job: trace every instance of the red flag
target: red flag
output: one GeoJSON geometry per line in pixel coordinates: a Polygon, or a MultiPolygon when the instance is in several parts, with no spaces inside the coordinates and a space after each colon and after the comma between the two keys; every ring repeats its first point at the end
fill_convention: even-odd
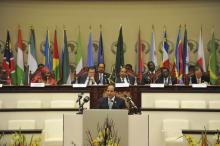
{"type": "Polygon", "coordinates": [[[164,31],[163,42],[162,49],[163,53],[162,58],[162,66],[166,68],[170,69],[169,53],[169,46],[167,40],[167,35],[166,30],[164,27],[164,31]]]}
{"type": "Polygon", "coordinates": [[[143,65],[142,50],[142,46],[141,33],[139,28],[138,42],[138,78],[140,82],[142,79],[143,65]]]}
{"type": "Polygon", "coordinates": [[[9,31],[7,31],[7,36],[5,48],[4,53],[4,57],[2,63],[3,71],[5,71],[8,77],[12,82],[14,85],[16,82],[15,67],[13,54],[11,50],[11,43],[9,31]]]}
{"type": "Polygon", "coordinates": [[[58,50],[57,39],[57,34],[55,29],[54,36],[54,44],[53,59],[53,64],[51,65],[53,65],[52,69],[54,73],[54,77],[56,81],[59,81],[61,77],[60,65],[59,56],[58,50]]]}

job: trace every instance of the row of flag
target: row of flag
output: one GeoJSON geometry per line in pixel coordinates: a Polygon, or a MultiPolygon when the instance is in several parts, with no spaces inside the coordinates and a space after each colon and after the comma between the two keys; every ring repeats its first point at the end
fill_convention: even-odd
{"type": "MultiPolygon", "coordinates": [[[[189,61],[190,56],[188,43],[188,39],[187,30],[185,26],[184,35],[183,41],[182,43],[181,32],[181,27],[180,25],[177,37],[175,52],[175,60],[171,61],[169,55],[169,46],[167,36],[166,28],[164,28],[162,47],[162,61],[160,65],[159,66],[168,68],[171,72],[177,79],[177,83],[180,84],[184,84],[184,77],[188,75],[189,71],[189,65],[190,59],[189,61]],[[173,63],[172,67],[170,62],[174,62],[173,63]]],[[[217,70],[217,59],[216,52],[217,48],[215,40],[215,35],[213,31],[211,42],[211,47],[209,59],[209,64],[208,69],[210,76],[210,82],[213,86],[217,84],[217,70]]],[[[138,78],[141,82],[144,69],[143,56],[142,51],[143,53],[142,46],[143,48],[140,28],[139,31],[138,36],[137,55],[136,72],[138,78]]],[[[124,65],[123,46],[122,27],[121,27],[119,35],[118,43],[117,47],[116,60],[115,67],[116,73],[120,70],[120,66],[124,65]]],[[[203,71],[203,72],[207,72],[205,61],[204,49],[203,42],[202,31],[202,27],[200,31],[199,41],[198,52],[197,61],[197,65],[199,65],[203,71]]],[[[152,30],[151,48],[150,51],[150,61],[154,62],[155,66],[158,66],[156,55],[155,38],[154,26],[153,25],[152,30]]]]}
{"type": "MultiPolygon", "coordinates": [[[[186,76],[189,72],[189,58],[190,58],[188,42],[187,30],[185,27],[183,43],[181,39],[181,26],[180,26],[177,38],[176,45],[175,54],[175,58],[173,66],[172,71],[174,71],[176,77],[179,84],[183,84],[184,82],[184,76],[186,76]]],[[[211,46],[211,50],[209,56],[209,65],[208,70],[210,74],[210,82],[213,86],[214,85],[217,83],[217,68],[216,47],[214,31],[212,35],[211,46]]],[[[197,63],[201,68],[203,72],[207,72],[205,61],[204,48],[203,44],[202,29],[200,30],[199,41],[198,50],[197,63]]]]}
{"type": "MultiPolygon", "coordinates": [[[[29,74],[33,73],[37,70],[38,64],[36,53],[35,37],[35,33],[33,27],[30,31],[30,38],[28,44],[28,67],[25,73],[24,66],[24,62],[22,46],[22,36],[20,28],[18,31],[18,44],[17,61],[15,66],[12,50],[9,31],[7,31],[7,36],[3,59],[2,64],[3,69],[11,80],[11,84],[16,85],[26,84],[29,80],[29,74]]],[[[55,29],[54,35],[54,39],[53,44],[50,44],[49,31],[46,32],[46,36],[44,52],[44,65],[48,67],[53,74],[54,74],[55,80],[59,81],[62,79],[62,84],[71,84],[71,73],[69,65],[69,58],[67,34],[66,30],[64,30],[64,39],[63,43],[62,54],[60,58],[59,56],[57,40],[57,33],[55,29]],[[50,54],[51,45],[53,45],[53,54],[50,54]]],[[[189,50],[188,43],[187,30],[185,27],[183,42],[181,36],[181,27],[179,27],[176,44],[175,55],[174,61],[171,61],[169,55],[169,45],[167,39],[167,33],[165,27],[163,32],[162,55],[162,61],[159,66],[168,68],[172,70],[178,80],[178,83],[183,83],[183,77],[188,74],[189,64],[189,50]],[[171,67],[170,62],[174,62],[171,67]]],[[[209,60],[209,69],[211,84],[216,84],[217,78],[217,62],[216,51],[215,36],[213,31],[211,44],[211,48],[209,60]]],[[[114,72],[115,74],[119,73],[120,69],[124,64],[124,53],[122,25],[119,31],[119,35],[117,43],[116,58],[114,72]]],[[[141,36],[141,31],[139,28],[138,39],[136,63],[136,71],[138,79],[141,80],[144,69],[143,56],[143,44],[141,36]]],[[[82,46],[81,34],[79,30],[76,46],[76,55],[75,59],[76,65],[76,75],[80,72],[83,67],[82,46]]],[[[204,72],[206,72],[205,58],[202,34],[202,29],[201,29],[199,38],[198,55],[197,63],[201,66],[204,72]]],[[[90,30],[89,37],[88,47],[87,54],[87,62],[86,66],[89,67],[94,66],[92,35],[90,30]]],[[[156,51],[154,27],[152,27],[152,34],[150,54],[150,61],[154,62],[156,67],[158,65],[156,51]]],[[[102,31],[100,31],[99,43],[98,50],[98,64],[104,63],[104,51],[103,44],[102,31]]]]}
{"type": "MultiPolygon", "coordinates": [[[[11,43],[10,34],[8,30],[7,33],[6,43],[4,49],[4,55],[3,59],[2,64],[3,71],[5,71],[8,79],[10,79],[12,85],[16,85],[29,84],[29,75],[34,73],[38,67],[38,62],[36,54],[35,33],[34,29],[30,29],[30,38],[28,42],[28,60],[26,72],[24,69],[24,53],[22,49],[22,34],[20,28],[18,31],[18,41],[17,63],[15,66],[13,52],[11,47],[11,43]]],[[[53,53],[54,54],[50,54],[50,49],[52,44],[50,44],[49,31],[46,32],[46,36],[44,48],[44,65],[47,66],[51,73],[53,73],[56,81],[60,81],[62,79],[62,84],[71,84],[71,73],[69,63],[69,56],[66,30],[64,30],[64,41],[63,45],[61,59],[59,56],[57,40],[57,33],[55,29],[54,35],[53,48],[54,48],[53,53]]],[[[79,30],[76,46],[77,52],[75,60],[76,64],[76,75],[80,72],[83,67],[82,48],[81,34],[79,30]]],[[[94,66],[94,63],[92,55],[92,33],[90,32],[88,48],[88,53],[87,66],[89,67],[94,66]]],[[[103,47],[102,32],[100,32],[99,51],[98,63],[104,63],[104,52],[103,47]]]]}

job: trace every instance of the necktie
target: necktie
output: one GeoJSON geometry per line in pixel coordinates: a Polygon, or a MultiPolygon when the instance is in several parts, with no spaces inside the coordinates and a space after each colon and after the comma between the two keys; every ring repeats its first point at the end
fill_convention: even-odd
{"type": "Polygon", "coordinates": [[[99,77],[100,83],[101,84],[103,84],[103,74],[100,74],[100,79],[99,77]]]}

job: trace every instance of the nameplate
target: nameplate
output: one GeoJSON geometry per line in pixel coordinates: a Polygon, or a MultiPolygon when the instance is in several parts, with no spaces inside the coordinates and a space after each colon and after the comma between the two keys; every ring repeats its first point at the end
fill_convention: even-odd
{"type": "Polygon", "coordinates": [[[0,84],[0,88],[4,87],[3,86],[3,84],[0,84]]]}
{"type": "Polygon", "coordinates": [[[45,83],[32,83],[31,82],[30,87],[45,87],[45,83]]]}
{"type": "Polygon", "coordinates": [[[199,84],[192,84],[192,88],[207,88],[207,84],[203,83],[199,84]]]}
{"type": "Polygon", "coordinates": [[[164,88],[164,84],[150,84],[150,87],[153,88],[164,88]]]}
{"type": "Polygon", "coordinates": [[[72,87],[75,88],[83,88],[87,87],[87,84],[73,84],[72,87]]]}
{"type": "Polygon", "coordinates": [[[116,82],[115,87],[129,87],[129,83],[117,83],[116,82]]]}

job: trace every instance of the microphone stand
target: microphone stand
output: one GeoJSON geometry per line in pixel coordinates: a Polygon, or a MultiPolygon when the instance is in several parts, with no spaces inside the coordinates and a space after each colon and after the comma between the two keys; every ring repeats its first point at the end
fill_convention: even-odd
{"type": "Polygon", "coordinates": [[[82,114],[83,112],[83,107],[81,105],[81,101],[83,94],[82,92],[81,95],[78,95],[78,98],[76,102],[80,103],[79,104],[79,108],[77,114],[82,114]]]}
{"type": "Polygon", "coordinates": [[[84,108],[85,107],[83,107],[85,103],[87,103],[90,99],[87,95],[83,100],[82,105],[79,99],[79,107],[77,115],[78,114],[83,114],[84,108]]]}
{"type": "Polygon", "coordinates": [[[130,97],[126,97],[127,101],[129,104],[129,109],[128,113],[129,115],[138,114],[138,108],[137,107],[130,97]]]}
{"type": "Polygon", "coordinates": [[[77,114],[83,114],[83,110],[84,108],[83,107],[84,103],[83,105],[79,105],[79,108],[77,114]]]}

